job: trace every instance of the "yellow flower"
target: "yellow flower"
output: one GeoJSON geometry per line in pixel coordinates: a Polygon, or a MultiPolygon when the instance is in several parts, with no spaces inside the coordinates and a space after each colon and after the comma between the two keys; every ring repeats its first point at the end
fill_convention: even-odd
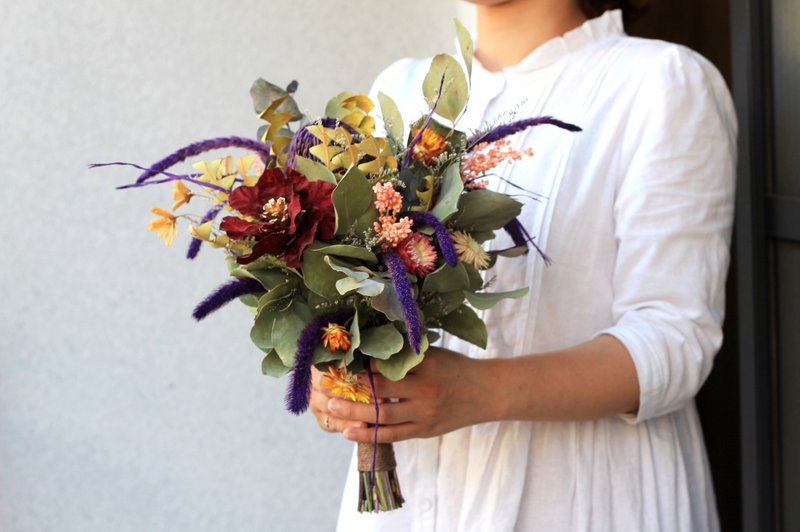
{"type": "Polygon", "coordinates": [[[484,269],[489,267],[490,263],[490,256],[481,246],[481,245],[468,234],[460,231],[456,231],[451,234],[455,250],[460,261],[473,266],[477,269],[484,269]]]}
{"type": "Polygon", "coordinates": [[[328,366],[328,373],[324,374],[321,383],[323,387],[331,391],[333,395],[347,399],[351,401],[369,404],[371,401],[371,393],[369,388],[365,385],[357,381],[356,375],[344,368],[337,368],[333,366],[328,366]]]}
{"type": "Polygon", "coordinates": [[[172,207],[172,211],[174,211],[181,206],[188,203],[193,196],[193,195],[187,186],[182,182],[182,181],[178,180],[173,182],[173,198],[175,201],[172,207]]]}
{"type": "Polygon", "coordinates": [[[351,347],[350,332],[342,326],[335,323],[329,323],[327,327],[322,327],[323,333],[322,337],[324,346],[329,348],[332,353],[338,350],[346,351],[351,347]]]}
{"type": "MultiPolygon", "coordinates": [[[[429,128],[423,130],[420,140],[414,146],[412,152],[412,157],[424,163],[431,163],[433,160],[444,152],[447,146],[447,141],[443,136],[429,128]]],[[[419,132],[419,129],[412,129],[412,137],[415,138],[419,132]]]]}
{"type": "Polygon", "coordinates": [[[158,238],[164,239],[167,246],[170,246],[174,237],[177,233],[177,218],[169,212],[159,208],[152,208],[150,211],[160,217],[150,221],[149,226],[149,231],[158,231],[158,238]]]}

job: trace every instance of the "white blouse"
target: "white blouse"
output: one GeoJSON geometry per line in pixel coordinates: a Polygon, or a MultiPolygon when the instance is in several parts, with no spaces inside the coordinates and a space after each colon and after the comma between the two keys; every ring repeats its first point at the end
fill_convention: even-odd
{"type": "MultiPolygon", "coordinates": [[[[494,422],[469,427],[438,437],[395,444],[401,488],[407,500],[401,511],[358,515],[355,464],[347,481],[339,521],[339,531],[695,531],[719,530],[712,484],[694,398],[706,378],[720,344],[733,209],[736,125],[732,103],[722,77],[708,61],[683,46],[625,36],[619,11],[612,11],[540,47],[518,65],[491,73],[475,62],[470,106],[458,126],[468,130],[509,119],[508,111],[516,108],[518,118],[547,114],[580,125],[585,131],[571,134],[551,126],[540,126],[511,138],[516,148],[532,147],[536,154],[506,168],[504,178],[544,199],[526,201],[521,220],[554,262],[548,268],[535,252],[525,258],[501,259],[489,275],[496,276],[495,291],[530,286],[530,295],[524,300],[506,301],[482,315],[491,333],[485,352],[455,338],[444,338],[444,346],[476,358],[504,357],[555,350],[582,343],[599,334],[611,334],[624,343],[635,362],[641,393],[638,414],[581,422],[494,422]]],[[[394,97],[408,123],[427,111],[420,88],[430,60],[397,61],[379,76],[374,87],[394,97]]],[[[500,179],[492,186],[503,192],[519,196],[519,190],[500,179]]],[[[506,247],[510,242],[504,235],[493,245],[506,247]]]]}

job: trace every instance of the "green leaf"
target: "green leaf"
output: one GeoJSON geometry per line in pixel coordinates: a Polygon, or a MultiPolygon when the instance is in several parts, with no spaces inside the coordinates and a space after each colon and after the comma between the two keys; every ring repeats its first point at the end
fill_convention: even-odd
{"type": "Polygon", "coordinates": [[[353,291],[369,297],[376,296],[384,291],[386,283],[381,281],[372,279],[371,273],[366,267],[358,267],[354,270],[338,260],[330,256],[325,256],[324,261],[334,270],[345,274],[345,277],[336,281],[335,286],[340,295],[345,295],[353,291]]]}
{"type": "Polygon", "coordinates": [[[282,88],[263,79],[259,78],[253,82],[250,91],[253,102],[255,112],[259,114],[269,107],[275,100],[286,97],[284,100],[275,111],[279,113],[289,113],[293,115],[292,120],[297,120],[301,118],[302,114],[293,98],[282,88]]]}
{"type": "Polygon", "coordinates": [[[386,324],[381,326],[370,328],[362,331],[361,335],[360,350],[365,354],[374,358],[384,360],[397,353],[402,349],[404,344],[403,335],[391,324],[386,324]]]}
{"type": "Polygon", "coordinates": [[[362,172],[353,167],[345,174],[332,193],[332,199],[336,215],[336,235],[343,235],[348,233],[361,215],[365,214],[373,205],[373,197],[372,188],[362,172]]]}
{"type": "Polygon", "coordinates": [[[506,292],[478,292],[478,293],[466,291],[465,290],[464,295],[471,305],[477,309],[482,310],[488,309],[494,306],[500,301],[504,299],[517,299],[523,297],[528,294],[529,289],[526,287],[506,292]]]}
{"type": "Polygon", "coordinates": [[[435,111],[440,116],[454,123],[466,105],[468,96],[468,83],[462,67],[452,56],[445,54],[438,54],[432,60],[430,69],[423,82],[423,93],[426,99],[431,103],[436,99],[443,76],[442,93],[435,111]]]}
{"type": "Polygon", "coordinates": [[[505,257],[518,257],[527,254],[528,250],[527,246],[519,246],[500,251],[493,252],[493,254],[505,257]]]}
{"type": "Polygon", "coordinates": [[[284,283],[278,285],[260,297],[258,304],[258,308],[259,312],[266,307],[275,304],[281,300],[287,299],[294,291],[297,287],[297,283],[287,279],[284,283]]]}
{"type": "Polygon", "coordinates": [[[451,292],[439,293],[435,293],[425,305],[422,309],[423,314],[426,320],[426,325],[437,326],[439,322],[438,318],[444,317],[452,312],[460,306],[464,300],[464,290],[456,290],[451,292]]]}
{"type": "Polygon", "coordinates": [[[251,341],[258,347],[263,350],[269,350],[273,348],[272,332],[275,320],[279,313],[273,309],[266,307],[258,313],[250,332],[251,341]]]}
{"type": "Polygon", "coordinates": [[[378,92],[378,100],[380,107],[385,129],[390,139],[394,141],[395,145],[399,148],[401,145],[404,133],[404,122],[401,114],[394,100],[383,92],[378,92]]]}
{"type": "Polygon", "coordinates": [[[464,61],[467,69],[467,77],[471,79],[472,63],[474,52],[474,44],[471,36],[469,32],[457,18],[455,20],[456,31],[461,52],[464,61]]]}
{"type": "Polygon", "coordinates": [[[376,255],[370,251],[362,247],[340,244],[336,244],[318,248],[318,251],[328,255],[357,259],[370,264],[377,264],[378,260],[376,255]]]}
{"type": "Polygon", "coordinates": [[[395,381],[402,379],[412,368],[416,366],[424,360],[424,354],[427,350],[429,345],[426,335],[421,338],[421,348],[419,354],[415,353],[411,346],[405,341],[403,348],[399,352],[392,355],[387,360],[376,359],[376,369],[383,375],[390,380],[395,381]]]}
{"type": "Polygon", "coordinates": [[[350,364],[353,360],[355,350],[359,348],[361,341],[358,311],[356,310],[353,317],[350,328],[351,338],[350,336],[351,346],[345,354],[345,358],[346,364],[350,364]]]}
{"type": "Polygon", "coordinates": [[[458,202],[463,190],[463,183],[461,178],[458,164],[453,164],[447,167],[447,168],[442,176],[440,188],[436,205],[432,208],[432,213],[437,216],[440,220],[445,221],[458,210],[458,202]]]}
{"type": "Polygon", "coordinates": [[[290,308],[286,311],[279,313],[274,322],[272,334],[272,339],[274,347],[278,354],[284,365],[291,367],[294,363],[294,360],[297,349],[297,341],[302,331],[312,318],[311,313],[307,306],[302,302],[298,300],[294,300],[290,308]]]}
{"type": "MultiPolygon", "coordinates": [[[[400,303],[393,287],[388,286],[379,294],[371,298],[370,303],[373,308],[386,316],[391,321],[404,321],[404,317],[402,305],[400,303]]],[[[387,285],[392,283],[387,282],[387,285]]]]}
{"type": "Polygon", "coordinates": [[[326,166],[317,162],[302,156],[297,155],[295,159],[295,164],[297,171],[305,176],[310,181],[324,181],[336,185],[337,183],[335,176],[326,166]]]}
{"type": "Polygon", "coordinates": [[[304,251],[303,258],[303,277],[305,285],[312,291],[329,300],[334,300],[340,298],[340,294],[336,289],[335,284],[338,280],[344,278],[345,274],[332,270],[324,260],[327,255],[319,250],[326,246],[319,242],[314,242],[304,251]]]}
{"type": "Polygon", "coordinates": [[[499,229],[503,227],[520,213],[522,207],[521,203],[503,194],[488,190],[475,190],[460,196],[457,215],[451,222],[454,228],[470,232],[475,231],[482,231],[499,229]]]}
{"type": "Polygon", "coordinates": [[[440,339],[441,335],[437,332],[430,329],[427,333],[427,337],[429,344],[432,344],[440,339]]]}
{"type": "Polygon", "coordinates": [[[469,278],[469,289],[474,292],[483,288],[483,279],[481,275],[477,269],[471,265],[463,264],[469,278]]]}
{"type": "Polygon", "coordinates": [[[485,349],[488,341],[488,333],[485,324],[477,315],[474,310],[465,305],[461,305],[457,309],[446,316],[441,321],[441,328],[449,333],[477,346],[485,349]]]}
{"type": "Polygon", "coordinates": [[[427,275],[424,279],[422,288],[423,292],[431,292],[442,293],[462,290],[467,289],[470,285],[469,277],[465,269],[464,264],[459,262],[454,268],[444,264],[436,270],[427,275]]]}
{"type": "Polygon", "coordinates": [[[292,368],[285,366],[275,350],[274,349],[269,351],[262,361],[262,374],[274,377],[281,377],[287,374],[292,368]]]}

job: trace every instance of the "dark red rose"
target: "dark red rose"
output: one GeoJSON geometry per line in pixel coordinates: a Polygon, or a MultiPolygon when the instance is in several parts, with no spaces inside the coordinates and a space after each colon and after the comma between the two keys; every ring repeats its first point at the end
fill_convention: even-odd
{"type": "Polygon", "coordinates": [[[266,254],[281,257],[289,267],[301,267],[303,250],[316,239],[326,240],[334,237],[335,215],[331,197],[335,185],[322,181],[310,181],[297,171],[272,168],[265,171],[253,187],[239,186],[229,196],[229,205],[245,217],[227,216],[221,222],[220,228],[233,240],[251,240],[255,242],[250,253],[237,257],[237,262],[247,264],[266,254]]]}

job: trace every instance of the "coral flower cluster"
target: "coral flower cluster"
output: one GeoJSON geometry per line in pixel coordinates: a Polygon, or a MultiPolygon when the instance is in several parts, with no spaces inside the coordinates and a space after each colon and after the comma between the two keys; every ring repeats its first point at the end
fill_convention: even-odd
{"type": "Polygon", "coordinates": [[[483,142],[475,146],[474,150],[463,158],[461,170],[462,179],[469,189],[484,188],[488,185],[487,180],[478,180],[503,162],[519,161],[523,156],[534,156],[531,147],[521,151],[513,149],[510,142],[506,138],[490,143],[483,142]]]}
{"type": "Polygon", "coordinates": [[[379,213],[378,220],[374,222],[374,229],[378,234],[378,242],[382,243],[384,247],[390,249],[395,247],[412,233],[413,221],[406,216],[399,219],[395,218],[402,205],[402,195],[395,190],[391,183],[386,182],[375,184],[372,189],[376,197],[374,204],[379,213]]]}

